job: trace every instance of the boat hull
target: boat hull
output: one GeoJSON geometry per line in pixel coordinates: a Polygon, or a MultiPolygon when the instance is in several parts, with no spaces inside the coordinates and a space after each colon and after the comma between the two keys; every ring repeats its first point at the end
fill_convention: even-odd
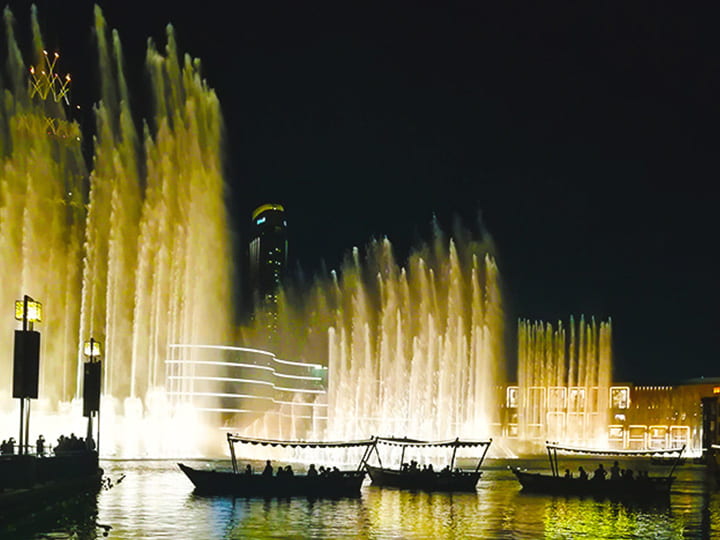
{"type": "Polygon", "coordinates": [[[482,472],[438,472],[416,471],[401,471],[365,465],[373,485],[384,487],[393,487],[403,489],[427,491],[459,491],[474,492],[482,472]]]}
{"type": "Polygon", "coordinates": [[[620,480],[585,480],[578,478],[568,478],[524,471],[516,467],[511,469],[522,486],[524,492],[564,495],[595,496],[613,498],[629,498],[636,499],[664,497],[669,496],[670,491],[674,477],[653,477],[645,479],[620,480]]]}
{"type": "Polygon", "coordinates": [[[196,493],[207,495],[230,495],[252,497],[283,497],[300,496],[323,497],[356,497],[360,495],[361,487],[365,475],[365,471],[344,471],[321,476],[296,475],[292,476],[265,476],[256,474],[250,475],[236,473],[228,471],[204,470],[197,469],[181,464],[177,464],[195,486],[196,493]]]}

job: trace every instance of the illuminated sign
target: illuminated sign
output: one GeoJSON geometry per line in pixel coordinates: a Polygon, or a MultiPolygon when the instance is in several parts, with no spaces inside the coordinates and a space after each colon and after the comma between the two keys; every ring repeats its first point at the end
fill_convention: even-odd
{"type": "Polygon", "coordinates": [[[713,394],[720,394],[720,387],[716,386],[717,387],[713,387],[713,394]]]}

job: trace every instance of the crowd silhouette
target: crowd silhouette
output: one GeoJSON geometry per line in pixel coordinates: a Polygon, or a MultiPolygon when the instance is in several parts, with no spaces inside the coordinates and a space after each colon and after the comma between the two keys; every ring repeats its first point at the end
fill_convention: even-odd
{"type": "MultiPolygon", "coordinates": [[[[613,465],[609,468],[609,480],[612,481],[626,480],[624,481],[641,480],[645,480],[649,478],[647,470],[640,470],[636,476],[633,470],[629,468],[623,469],[620,468],[618,461],[614,461],[613,465]]],[[[587,471],[581,466],[578,467],[578,474],[575,478],[569,468],[565,470],[564,478],[572,479],[573,478],[584,480],[601,481],[608,479],[608,470],[605,469],[602,463],[600,463],[590,477],[587,471]]]]}

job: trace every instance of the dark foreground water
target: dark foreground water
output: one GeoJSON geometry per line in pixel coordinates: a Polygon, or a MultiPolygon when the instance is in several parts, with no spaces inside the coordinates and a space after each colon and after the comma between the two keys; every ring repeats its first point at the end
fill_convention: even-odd
{"type": "MultiPolygon", "coordinates": [[[[687,465],[678,469],[678,481],[668,503],[647,505],[622,503],[599,500],[531,495],[522,493],[507,464],[519,464],[532,469],[546,467],[543,461],[488,461],[476,494],[426,494],[364,486],[360,498],[339,500],[275,499],[235,499],[231,497],[204,497],[193,494],[192,486],[172,461],[104,461],[102,465],[113,486],[102,490],[98,497],[68,502],[59,514],[47,515],[40,513],[1,532],[0,538],[67,538],[88,539],[103,538],[140,539],[351,538],[404,539],[423,538],[552,539],[641,539],[720,538],[720,493],[705,486],[702,466],[687,465]]],[[[211,467],[212,463],[193,464],[211,467]]]]}

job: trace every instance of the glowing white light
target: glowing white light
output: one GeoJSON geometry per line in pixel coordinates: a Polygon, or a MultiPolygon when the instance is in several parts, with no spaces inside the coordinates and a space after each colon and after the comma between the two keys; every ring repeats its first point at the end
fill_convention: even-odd
{"type": "Polygon", "coordinates": [[[274,387],[272,383],[261,381],[249,379],[245,379],[222,377],[193,376],[192,376],[168,376],[168,379],[181,380],[208,380],[213,381],[234,382],[238,382],[254,384],[260,384],[269,386],[274,387]]]}
{"type": "Polygon", "coordinates": [[[273,372],[275,371],[273,368],[266,366],[251,364],[233,362],[211,361],[201,361],[179,360],[166,360],[165,363],[168,364],[202,365],[213,365],[229,367],[236,367],[253,368],[265,370],[273,372]]]}
{"type": "Polygon", "coordinates": [[[276,371],[275,376],[277,377],[303,380],[320,381],[323,379],[320,377],[306,376],[292,375],[277,373],[276,371]]]}
{"type": "Polygon", "coordinates": [[[285,391],[295,392],[300,393],[320,394],[324,394],[327,392],[323,390],[309,390],[305,389],[287,388],[275,386],[275,389],[285,391]]]}
{"type": "Polygon", "coordinates": [[[222,350],[228,350],[235,351],[248,352],[266,355],[274,358],[275,356],[273,353],[268,351],[257,349],[242,347],[229,346],[213,345],[203,345],[181,344],[170,344],[169,347],[172,348],[192,348],[222,350]]]}
{"type": "Polygon", "coordinates": [[[168,391],[167,395],[186,396],[217,397],[251,399],[258,399],[276,402],[271,397],[245,394],[226,393],[206,392],[173,391],[168,391]]]}
{"type": "Polygon", "coordinates": [[[274,357],[274,361],[284,364],[298,366],[306,367],[310,367],[318,369],[328,369],[323,366],[319,364],[314,364],[298,362],[292,361],[284,360],[274,357]]]}
{"type": "Polygon", "coordinates": [[[289,401],[272,400],[275,404],[291,405],[295,406],[297,405],[310,407],[315,408],[327,408],[329,404],[325,403],[313,403],[315,402],[307,403],[300,403],[289,401]]]}

